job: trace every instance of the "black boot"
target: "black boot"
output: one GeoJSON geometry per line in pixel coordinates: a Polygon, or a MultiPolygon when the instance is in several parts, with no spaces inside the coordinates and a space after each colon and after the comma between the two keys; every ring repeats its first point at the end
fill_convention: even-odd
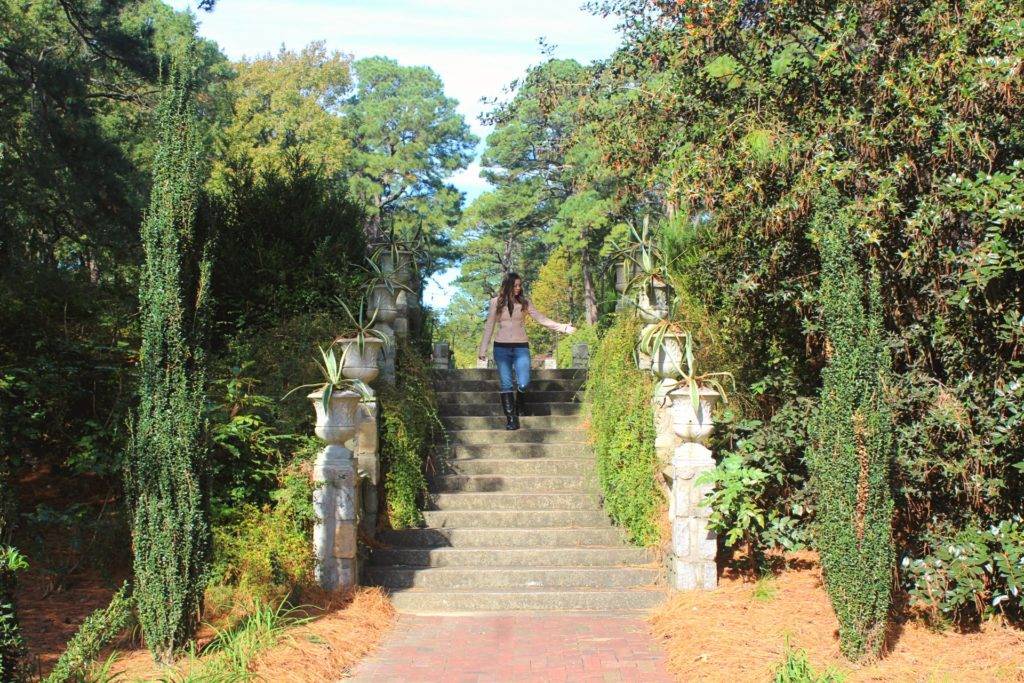
{"type": "Polygon", "coordinates": [[[515,395],[516,399],[516,408],[518,416],[527,416],[525,397],[526,393],[526,387],[518,387],[515,395]]]}
{"type": "Polygon", "coordinates": [[[506,430],[515,430],[520,428],[519,421],[516,409],[515,392],[500,392],[501,403],[503,411],[506,417],[506,430]]]}

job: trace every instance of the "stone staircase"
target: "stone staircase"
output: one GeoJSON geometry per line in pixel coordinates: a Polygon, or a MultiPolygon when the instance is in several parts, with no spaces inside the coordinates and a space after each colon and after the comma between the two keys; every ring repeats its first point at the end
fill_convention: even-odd
{"type": "Polygon", "coordinates": [[[573,370],[537,370],[528,398],[528,412],[519,431],[505,431],[495,370],[438,371],[436,386],[442,418],[448,430],[449,455],[441,470],[431,480],[425,528],[386,532],[379,539],[384,547],[374,550],[364,574],[364,582],[389,588],[395,606],[404,611],[611,610],[649,608],[664,599],[663,572],[649,551],[629,545],[603,512],[596,479],[594,455],[581,422],[579,393],[586,371],[573,370]]]}

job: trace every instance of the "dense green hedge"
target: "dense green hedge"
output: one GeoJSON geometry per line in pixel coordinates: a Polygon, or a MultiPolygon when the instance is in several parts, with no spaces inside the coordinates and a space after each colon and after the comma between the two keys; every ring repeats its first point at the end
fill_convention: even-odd
{"type": "Polygon", "coordinates": [[[641,324],[634,316],[620,316],[606,331],[591,353],[586,392],[591,432],[595,442],[598,475],[606,509],[614,522],[625,528],[633,542],[642,545],[655,545],[660,541],[657,514],[663,503],[663,498],[655,480],[657,461],[654,446],[655,436],[651,408],[653,385],[650,373],[642,373],[635,367],[634,350],[641,324]]]}
{"type": "Polygon", "coordinates": [[[440,423],[438,418],[437,403],[427,360],[407,343],[399,343],[397,348],[396,367],[397,378],[394,387],[382,383],[378,392],[380,403],[380,453],[384,474],[385,504],[389,525],[397,530],[422,524],[421,506],[427,486],[424,469],[440,423]]]}

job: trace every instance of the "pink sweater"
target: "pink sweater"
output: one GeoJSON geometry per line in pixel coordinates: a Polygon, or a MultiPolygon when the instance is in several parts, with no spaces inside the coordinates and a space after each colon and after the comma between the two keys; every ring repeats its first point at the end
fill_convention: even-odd
{"type": "MultiPolygon", "coordinates": [[[[488,315],[478,355],[483,357],[491,340],[492,333],[497,321],[497,332],[492,341],[500,343],[523,343],[528,341],[524,323],[524,312],[521,304],[515,303],[511,316],[506,305],[498,309],[498,300],[497,297],[490,299],[488,315]]],[[[570,333],[574,331],[573,326],[555,322],[546,317],[535,308],[528,299],[526,313],[537,322],[547,328],[557,332],[570,333]]]]}

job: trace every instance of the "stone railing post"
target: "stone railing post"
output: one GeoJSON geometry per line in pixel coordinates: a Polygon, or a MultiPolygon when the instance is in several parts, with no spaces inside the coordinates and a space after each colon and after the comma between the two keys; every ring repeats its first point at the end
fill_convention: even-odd
{"type": "Polygon", "coordinates": [[[574,369],[586,369],[589,365],[589,357],[590,351],[589,346],[586,342],[574,344],[572,348],[572,356],[571,367],[574,369]]]}
{"type": "Polygon", "coordinates": [[[666,472],[671,480],[671,494],[669,498],[669,511],[672,533],[672,551],[669,561],[670,585],[677,590],[714,589],[717,585],[717,535],[708,528],[709,509],[701,504],[712,488],[710,484],[697,484],[701,475],[714,469],[715,465],[711,450],[705,445],[713,430],[712,411],[720,396],[717,392],[707,389],[700,389],[698,406],[695,411],[688,387],[670,391],[667,397],[670,402],[673,430],[682,442],[676,448],[666,472]]]}
{"type": "Polygon", "coordinates": [[[355,437],[352,441],[352,449],[355,455],[360,488],[361,516],[359,527],[365,536],[373,538],[376,532],[379,502],[378,489],[380,482],[380,463],[378,425],[378,400],[374,397],[360,402],[357,412],[355,437]]]}
{"type": "Polygon", "coordinates": [[[436,369],[449,369],[451,362],[451,352],[448,342],[438,342],[433,345],[432,358],[432,367],[436,369]]]}
{"type": "Polygon", "coordinates": [[[318,584],[325,590],[345,590],[358,584],[357,547],[356,531],[358,507],[357,475],[352,451],[343,444],[356,433],[356,415],[360,399],[357,393],[349,391],[335,391],[326,407],[322,399],[322,392],[316,391],[308,396],[315,408],[317,416],[315,433],[328,444],[317,456],[313,470],[313,505],[317,518],[313,533],[314,552],[316,560],[315,575],[318,584]]]}

